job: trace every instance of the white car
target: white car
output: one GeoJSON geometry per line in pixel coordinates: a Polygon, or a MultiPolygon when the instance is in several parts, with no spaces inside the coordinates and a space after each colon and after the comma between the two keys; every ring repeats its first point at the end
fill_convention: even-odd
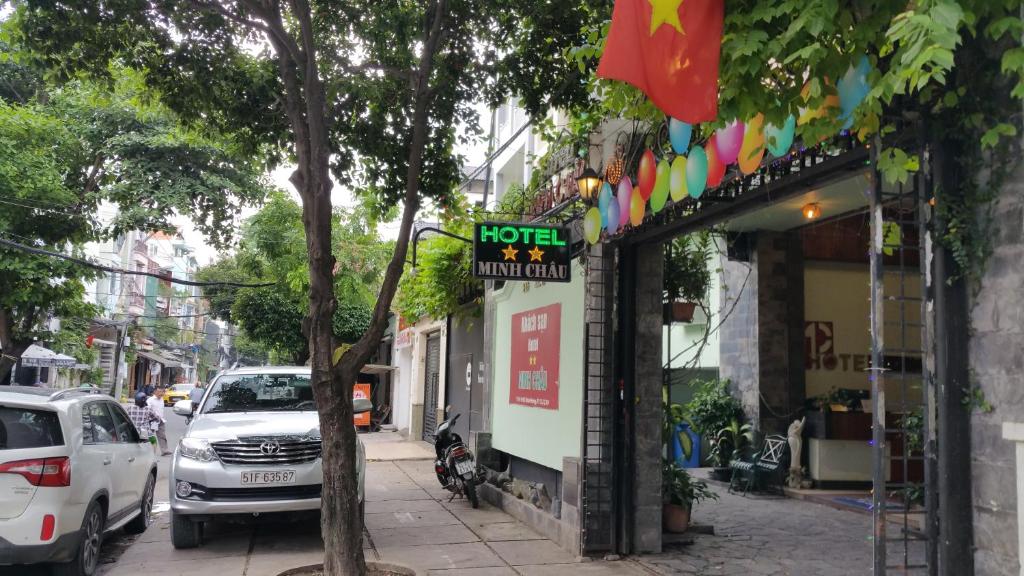
{"type": "Polygon", "coordinates": [[[54,562],[54,573],[60,576],[89,576],[95,572],[104,534],[123,527],[129,533],[142,533],[150,524],[158,461],[148,439],[141,438],[122,407],[110,397],[88,388],[55,391],[36,387],[2,386],[0,390],[0,566],[54,562]]]}
{"type": "MultiPolygon", "coordinates": [[[[192,548],[202,544],[204,522],[230,516],[319,510],[321,506],[322,476],[319,418],[313,398],[310,367],[261,367],[230,370],[217,375],[204,396],[174,454],[169,476],[172,545],[177,548],[192,548]]],[[[357,440],[356,465],[360,511],[363,503],[365,458],[363,444],[357,440]]],[[[185,416],[193,415],[191,401],[184,400],[174,404],[174,413],[185,416]]],[[[370,401],[354,400],[355,414],[370,411],[370,401]]]]}

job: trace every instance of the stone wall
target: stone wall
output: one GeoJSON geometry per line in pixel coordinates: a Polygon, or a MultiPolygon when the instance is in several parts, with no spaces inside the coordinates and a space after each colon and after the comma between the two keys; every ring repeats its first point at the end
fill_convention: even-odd
{"type": "Polygon", "coordinates": [[[746,415],[754,426],[765,433],[784,433],[791,415],[802,407],[805,396],[805,384],[803,360],[804,283],[801,241],[798,235],[760,231],[755,234],[742,237],[736,242],[750,242],[749,262],[722,258],[722,293],[720,349],[720,376],[732,382],[732,389],[741,401],[746,415]]]}
{"type": "Polygon", "coordinates": [[[664,417],[662,398],[662,365],[663,289],[663,250],[661,244],[646,244],[636,248],[635,327],[634,356],[635,368],[634,383],[636,399],[634,423],[634,449],[633,514],[634,530],[633,551],[637,553],[660,553],[662,546],[661,518],[662,514],[662,424],[664,417]]]}
{"type": "Polygon", "coordinates": [[[987,414],[975,409],[971,419],[972,481],[974,512],[975,569],[978,576],[1018,574],[1019,570],[1017,499],[1016,485],[1015,444],[1002,438],[1002,422],[1024,422],[1024,264],[1024,170],[1018,169],[1012,181],[1002,191],[995,211],[995,250],[987,264],[980,291],[975,295],[972,304],[972,333],[970,343],[970,359],[973,383],[980,387],[985,399],[994,409],[987,414]]]}
{"type": "Polygon", "coordinates": [[[757,310],[757,271],[751,262],[729,259],[723,254],[721,258],[722,280],[721,292],[720,363],[720,379],[731,381],[732,389],[742,403],[746,414],[754,425],[758,426],[759,404],[757,391],[759,363],[758,351],[757,310]]]}

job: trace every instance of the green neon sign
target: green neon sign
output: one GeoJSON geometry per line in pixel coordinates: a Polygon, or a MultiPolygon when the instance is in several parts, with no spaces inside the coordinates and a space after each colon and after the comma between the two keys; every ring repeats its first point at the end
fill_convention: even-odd
{"type": "Polygon", "coordinates": [[[484,243],[507,244],[534,244],[540,246],[566,246],[566,236],[563,228],[539,227],[526,225],[498,224],[483,224],[478,227],[479,233],[478,240],[484,243]]]}

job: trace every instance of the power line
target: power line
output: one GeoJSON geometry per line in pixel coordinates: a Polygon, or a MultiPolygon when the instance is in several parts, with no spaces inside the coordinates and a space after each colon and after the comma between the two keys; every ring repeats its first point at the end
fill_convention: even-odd
{"type": "Polygon", "coordinates": [[[76,263],[83,266],[107,272],[121,274],[152,277],[166,282],[190,286],[221,286],[243,288],[255,288],[273,286],[277,283],[261,283],[255,284],[231,282],[206,282],[183,280],[144,271],[134,271],[106,266],[92,262],[88,260],[28,246],[8,240],[0,238],[0,246],[6,246],[13,249],[32,254],[57,258],[76,263]]]}

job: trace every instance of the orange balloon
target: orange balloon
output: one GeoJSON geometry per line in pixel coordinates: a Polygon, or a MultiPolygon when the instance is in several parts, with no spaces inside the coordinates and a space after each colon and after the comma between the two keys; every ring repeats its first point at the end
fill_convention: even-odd
{"type": "Polygon", "coordinates": [[[717,186],[722,182],[726,169],[726,165],[720,161],[717,149],[716,135],[712,135],[705,147],[708,165],[707,174],[707,185],[709,189],[717,186]]]}
{"type": "Polygon", "coordinates": [[[746,123],[742,145],[738,157],[738,164],[740,169],[743,174],[750,174],[757,170],[765,153],[764,118],[764,114],[758,114],[746,123]]]}
{"type": "MultiPolygon", "coordinates": [[[[837,93],[826,95],[824,101],[818,108],[814,109],[801,108],[799,112],[798,121],[798,125],[803,125],[813,120],[824,117],[829,114],[831,109],[839,110],[840,106],[839,98],[837,93]]],[[[806,103],[810,98],[810,82],[808,81],[803,87],[801,91],[801,96],[806,103]]],[[[832,83],[826,77],[823,83],[827,87],[831,87],[832,83]]]]}

